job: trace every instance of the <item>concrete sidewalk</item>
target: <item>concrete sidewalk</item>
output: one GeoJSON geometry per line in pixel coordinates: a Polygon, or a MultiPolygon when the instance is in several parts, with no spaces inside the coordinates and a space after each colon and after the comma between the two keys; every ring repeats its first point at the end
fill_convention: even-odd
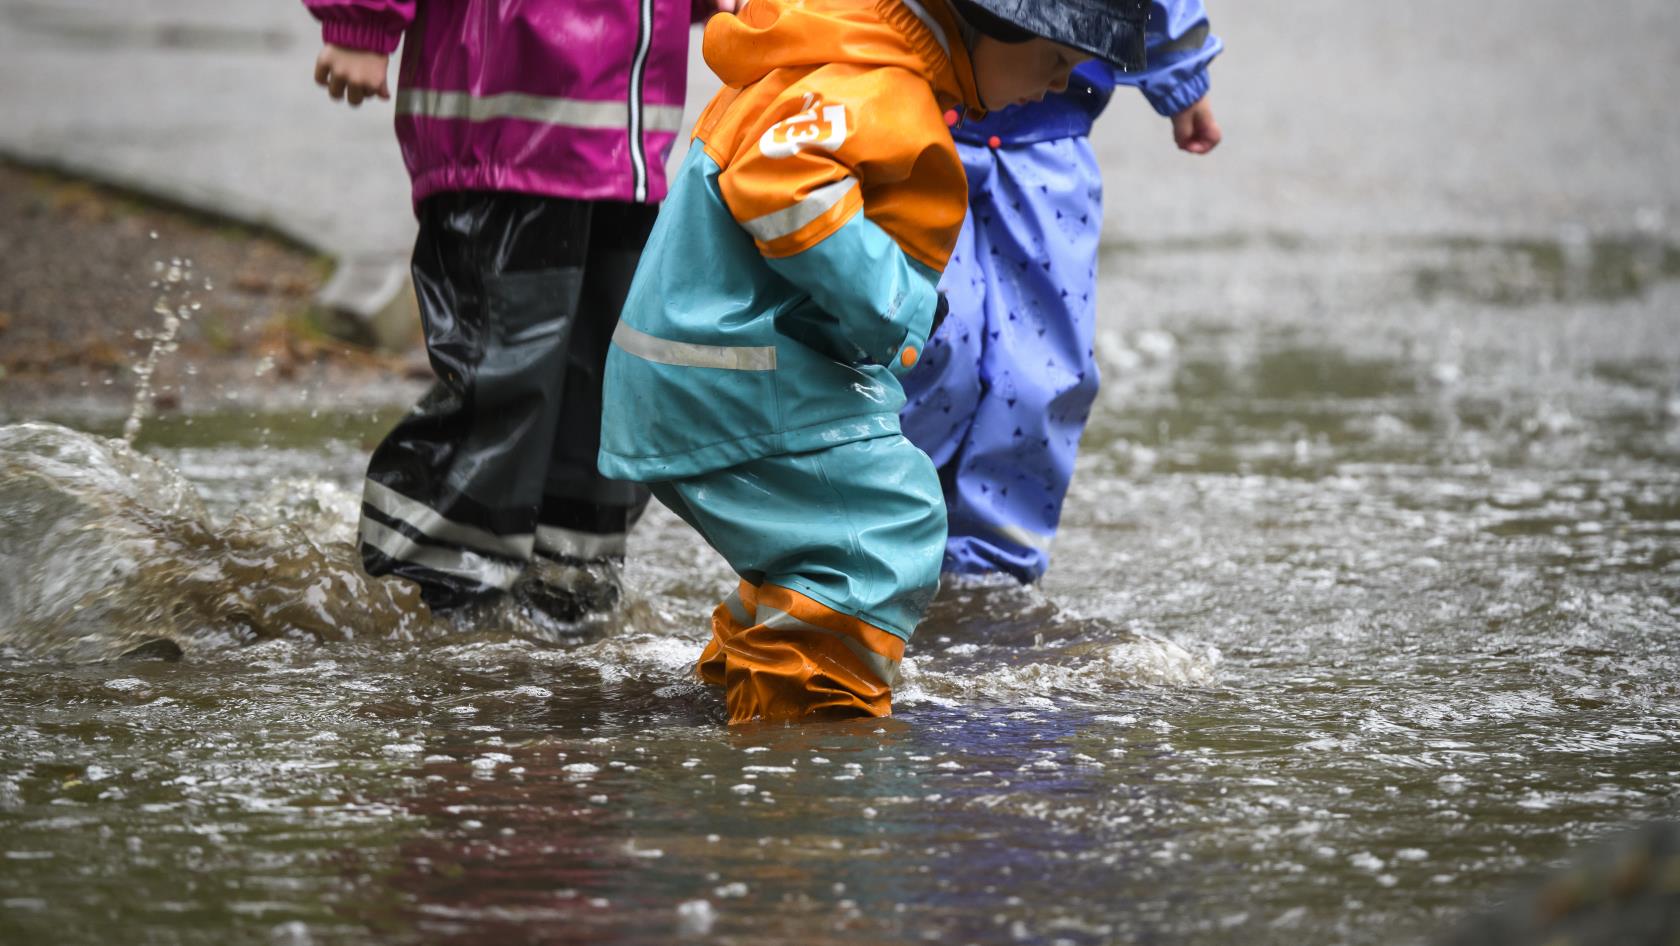
{"type": "Polygon", "coordinates": [[[333,108],[310,77],[319,33],[300,2],[231,3],[198,0],[3,0],[0,14],[0,149],[17,158],[78,173],[265,226],[337,255],[402,251],[413,237],[406,176],[393,136],[389,109],[333,108]]]}
{"type": "MultiPolygon", "coordinates": [[[[1680,86],[1680,5],[1667,0],[1615,0],[1590,13],[1565,0],[1491,0],[1470,6],[1443,0],[1354,5],[1341,0],[1214,2],[1213,14],[1230,51],[1215,65],[1215,104],[1229,138],[1216,155],[1192,159],[1173,150],[1167,125],[1124,89],[1094,138],[1108,178],[1109,234],[1141,239],[1283,233],[1314,238],[1399,233],[1556,236],[1560,229],[1670,231],[1680,219],[1680,113],[1671,100],[1680,86]]],[[[400,269],[413,235],[407,180],[393,137],[389,102],[354,110],[330,102],[310,80],[319,29],[296,0],[233,4],[208,0],[0,0],[0,152],[275,229],[344,260],[400,269]]],[[[691,64],[690,120],[716,87],[696,45],[691,64]]]]}
{"type": "Polygon", "coordinates": [[[412,330],[405,261],[415,228],[409,206],[406,176],[392,131],[390,109],[335,109],[311,80],[319,32],[300,3],[218,3],[207,0],[3,0],[0,14],[0,154],[145,193],[219,215],[271,228],[340,260],[334,280],[322,294],[329,307],[358,319],[373,337],[381,324],[398,337],[412,330]]]}
{"type": "Polygon", "coordinates": [[[1093,137],[1112,196],[1106,217],[1109,232],[1141,238],[1280,233],[1312,240],[1362,236],[1416,235],[1554,239],[1562,232],[1623,233],[1633,230],[1680,233],[1680,27],[1680,5],[1668,0],[1613,0],[1590,8],[1564,0],[1409,0],[1403,3],[1333,0],[1207,0],[1215,26],[1228,50],[1213,66],[1213,99],[1228,140],[1205,160],[1181,155],[1140,96],[1119,94],[1093,137]]]}

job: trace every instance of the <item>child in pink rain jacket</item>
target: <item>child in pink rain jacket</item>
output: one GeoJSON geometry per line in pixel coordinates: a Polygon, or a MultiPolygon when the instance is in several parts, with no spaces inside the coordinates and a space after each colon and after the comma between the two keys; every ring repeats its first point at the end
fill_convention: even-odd
{"type": "Polygon", "coordinates": [[[303,0],[323,28],[315,79],[337,100],[391,99],[387,57],[403,46],[395,96],[396,132],[411,179],[419,232],[411,265],[436,385],[374,451],[364,487],[359,547],[368,573],[412,579],[436,612],[493,601],[511,590],[526,609],[566,623],[614,603],[627,532],[648,502],[646,487],[605,478],[596,471],[603,362],[626,292],[666,187],[664,163],[681,125],[690,23],[719,4],[667,0],[303,0]],[[564,567],[530,568],[542,559],[564,567]]]}

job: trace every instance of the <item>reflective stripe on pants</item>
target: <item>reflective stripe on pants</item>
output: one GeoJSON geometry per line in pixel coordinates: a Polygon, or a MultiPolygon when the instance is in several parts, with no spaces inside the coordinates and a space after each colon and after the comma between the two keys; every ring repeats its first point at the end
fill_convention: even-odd
{"type": "Polygon", "coordinates": [[[655,211],[648,205],[580,201],[498,192],[438,194],[424,201],[412,266],[429,358],[438,379],[426,396],[380,443],[370,461],[362,508],[361,549],[365,567],[372,575],[396,575],[416,582],[433,608],[449,608],[511,586],[535,553],[562,560],[621,557],[626,533],[649,499],[645,487],[605,479],[594,469],[599,441],[600,383],[609,341],[655,211]]]}

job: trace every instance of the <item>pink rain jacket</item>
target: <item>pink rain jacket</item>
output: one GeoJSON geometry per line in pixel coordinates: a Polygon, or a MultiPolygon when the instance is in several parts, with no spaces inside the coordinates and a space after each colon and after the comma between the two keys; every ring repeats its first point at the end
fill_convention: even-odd
{"type": "Polygon", "coordinates": [[[690,26],[702,8],[695,0],[303,0],[322,25],[325,43],[386,54],[403,45],[395,104],[397,134],[418,203],[433,192],[470,189],[514,191],[577,199],[657,202],[666,195],[665,160],[680,129],[690,26]]]}

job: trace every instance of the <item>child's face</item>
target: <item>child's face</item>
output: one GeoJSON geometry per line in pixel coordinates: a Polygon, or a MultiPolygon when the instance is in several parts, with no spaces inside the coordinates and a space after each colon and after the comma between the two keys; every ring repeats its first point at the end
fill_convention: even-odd
{"type": "Polygon", "coordinates": [[[1069,76],[1074,67],[1090,58],[1087,54],[1042,38],[1034,38],[1022,43],[1005,43],[986,36],[979,36],[971,53],[981,100],[989,110],[1041,100],[1048,91],[1065,91],[1069,76]]]}

